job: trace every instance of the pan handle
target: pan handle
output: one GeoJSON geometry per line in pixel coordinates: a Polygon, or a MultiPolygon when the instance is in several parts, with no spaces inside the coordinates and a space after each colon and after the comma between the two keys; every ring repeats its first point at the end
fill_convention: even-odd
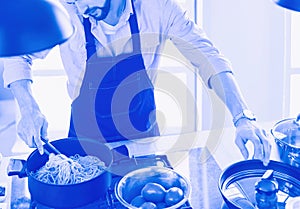
{"type": "Polygon", "coordinates": [[[10,159],[7,169],[7,172],[8,176],[18,175],[20,178],[27,177],[27,171],[26,173],[27,168],[27,164],[26,160],[20,159],[10,159]]]}

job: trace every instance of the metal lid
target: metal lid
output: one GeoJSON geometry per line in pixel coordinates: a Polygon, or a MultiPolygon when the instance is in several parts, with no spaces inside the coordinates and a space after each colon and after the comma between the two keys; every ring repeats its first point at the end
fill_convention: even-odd
{"type": "Polygon", "coordinates": [[[271,134],[276,138],[274,139],[279,140],[286,144],[287,144],[296,148],[300,148],[300,124],[299,117],[300,119],[299,115],[297,118],[290,118],[282,120],[276,123],[272,129],[271,130],[271,134]]]}

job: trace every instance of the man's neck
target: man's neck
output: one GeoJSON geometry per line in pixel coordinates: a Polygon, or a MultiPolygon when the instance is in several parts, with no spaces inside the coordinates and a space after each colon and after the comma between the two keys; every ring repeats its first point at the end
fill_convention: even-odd
{"type": "Polygon", "coordinates": [[[119,21],[122,14],[125,9],[126,4],[126,0],[112,0],[110,10],[107,16],[103,21],[110,25],[115,26],[119,21]]]}

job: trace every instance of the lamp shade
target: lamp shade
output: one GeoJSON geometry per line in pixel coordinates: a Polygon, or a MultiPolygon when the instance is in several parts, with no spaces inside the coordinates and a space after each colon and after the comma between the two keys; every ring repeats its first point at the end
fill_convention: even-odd
{"type": "Polygon", "coordinates": [[[288,9],[296,11],[300,11],[300,0],[274,0],[274,2],[280,6],[285,8],[288,9]]]}
{"type": "Polygon", "coordinates": [[[57,2],[46,0],[0,0],[0,57],[20,55],[25,54],[32,53],[53,47],[66,41],[74,32],[74,28],[67,13],[62,6],[57,2]]]}

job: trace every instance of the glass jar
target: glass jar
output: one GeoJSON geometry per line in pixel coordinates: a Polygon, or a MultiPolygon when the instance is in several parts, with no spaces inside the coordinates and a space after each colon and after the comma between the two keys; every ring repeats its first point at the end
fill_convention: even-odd
{"type": "Polygon", "coordinates": [[[278,188],[278,184],[276,180],[272,178],[268,179],[263,178],[255,184],[255,196],[257,205],[255,206],[259,209],[276,209],[278,208],[277,199],[278,201],[277,194],[278,188]]]}

